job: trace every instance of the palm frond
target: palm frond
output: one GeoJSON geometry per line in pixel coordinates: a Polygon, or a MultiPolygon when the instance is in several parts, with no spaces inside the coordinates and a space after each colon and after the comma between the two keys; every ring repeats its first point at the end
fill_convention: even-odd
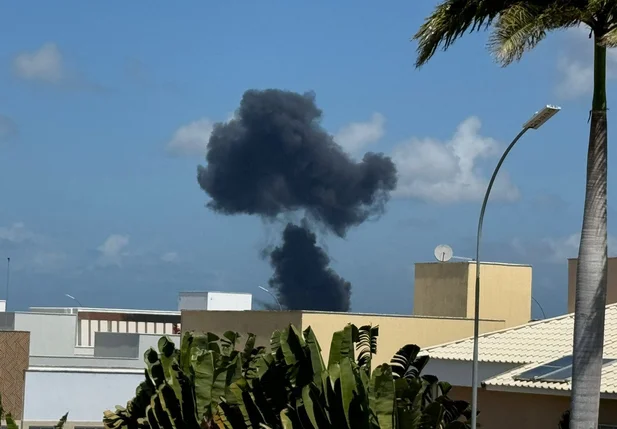
{"type": "Polygon", "coordinates": [[[608,48],[616,48],[617,46],[617,25],[616,27],[612,29],[605,34],[600,38],[600,43],[604,46],[608,48]]]}
{"type": "Polygon", "coordinates": [[[440,46],[445,50],[467,31],[473,32],[488,28],[494,20],[505,10],[515,4],[518,0],[446,0],[437,6],[435,10],[425,21],[413,38],[418,41],[416,67],[420,67],[429,60],[440,46]]]}
{"type": "Polygon", "coordinates": [[[435,11],[426,20],[414,37],[418,42],[416,67],[420,67],[430,59],[440,46],[444,51],[466,32],[485,30],[494,24],[495,31],[489,42],[489,46],[498,61],[505,65],[520,58],[524,52],[536,46],[545,36],[547,31],[562,28],[566,28],[578,25],[582,22],[593,27],[593,16],[589,11],[586,1],[578,0],[447,0],[436,7],[435,11]]]}
{"type": "Polygon", "coordinates": [[[547,6],[540,6],[522,2],[510,7],[501,14],[494,26],[494,31],[489,39],[488,48],[493,54],[497,62],[504,66],[520,59],[524,53],[532,49],[542,40],[546,37],[547,31],[567,28],[579,25],[586,16],[580,9],[573,7],[568,4],[563,5],[557,2],[547,6]]]}
{"type": "Polygon", "coordinates": [[[518,4],[511,7],[502,13],[500,17],[495,24],[493,32],[489,39],[488,46],[497,62],[504,66],[509,64],[514,61],[518,61],[526,51],[533,49],[540,41],[546,37],[546,30],[542,25],[542,19],[533,9],[523,4],[518,4]]]}

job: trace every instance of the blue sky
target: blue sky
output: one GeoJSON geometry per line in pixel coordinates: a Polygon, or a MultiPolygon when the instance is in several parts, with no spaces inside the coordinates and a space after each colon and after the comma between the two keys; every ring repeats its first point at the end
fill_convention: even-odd
{"type": "MultiPolygon", "coordinates": [[[[399,170],[399,187],[382,218],[351,230],[345,239],[321,237],[339,274],[353,283],[353,311],[411,313],[414,262],[430,261],[435,245],[448,242],[459,256],[473,256],[475,228],[484,184],[501,151],[532,113],[548,103],[562,105],[563,111],[540,130],[528,133],[509,158],[486,216],[484,259],[534,264],[534,294],[549,315],[564,312],[567,292],[565,258],[575,256],[581,220],[590,98],[590,42],[580,29],[554,34],[520,62],[502,70],[484,48],[488,34],[474,34],[459,41],[448,53],[440,53],[421,70],[414,70],[415,45],[409,39],[436,3],[392,1],[386,6],[367,1],[312,2],[185,2],[181,5],[63,1],[36,3],[26,1],[3,4],[1,13],[0,86],[0,257],[12,257],[11,309],[40,305],[72,305],[64,293],[75,295],[84,305],[174,309],[179,290],[222,290],[251,292],[266,301],[256,286],[267,282],[272,268],[258,255],[264,247],[278,243],[281,226],[245,216],[223,217],[206,209],[207,198],[196,182],[196,166],[201,163],[212,122],[228,120],[246,89],[280,88],[301,92],[313,90],[324,113],[323,124],[354,157],[370,150],[391,154],[399,170]]],[[[617,56],[609,56],[609,101],[617,74],[617,56]]],[[[615,195],[609,182],[609,202],[615,195]]]]}

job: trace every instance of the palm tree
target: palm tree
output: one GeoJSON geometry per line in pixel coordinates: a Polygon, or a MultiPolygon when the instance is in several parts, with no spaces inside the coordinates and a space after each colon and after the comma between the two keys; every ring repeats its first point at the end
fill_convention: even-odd
{"type": "Polygon", "coordinates": [[[525,52],[532,49],[551,31],[581,26],[589,27],[594,49],[594,78],[592,107],[590,115],[590,124],[585,203],[579,254],[576,287],[571,416],[571,427],[575,429],[597,428],[603,350],[607,263],[607,144],[606,91],[606,49],[617,46],[617,0],[444,0],[429,16],[413,38],[419,42],[416,66],[420,67],[432,57],[438,48],[447,49],[466,32],[493,29],[487,46],[499,64],[505,66],[522,57],[525,52]]]}

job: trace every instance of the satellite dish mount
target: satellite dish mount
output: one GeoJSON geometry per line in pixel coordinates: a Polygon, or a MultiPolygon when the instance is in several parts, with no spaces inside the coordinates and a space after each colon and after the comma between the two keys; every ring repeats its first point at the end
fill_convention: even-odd
{"type": "Polygon", "coordinates": [[[473,260],[472,258],[460,257],[454,256],[452,248],[448,245],[442,244],[436,247],[434,251],[434,255],[437,261],[442,262],[447,262],[452,259],[469,261],[473,260]]]}

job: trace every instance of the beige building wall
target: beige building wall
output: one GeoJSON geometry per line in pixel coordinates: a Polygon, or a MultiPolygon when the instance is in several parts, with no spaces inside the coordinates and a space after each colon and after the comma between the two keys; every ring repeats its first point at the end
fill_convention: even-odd
{"type": "Polygon", "coordinates": [[[467,317],[468,286],[468,263],[415,263],[414,296],[413,314],[419,316],[467,317]]]}
{"type": "MultiPolygon", "coordinates": [[[[563,396],[543,394],[492,391],[481,388],[478,392],[478,424],[483,429],[556,429],[562,415],[570,406],[570,396],[563,396]]],[[[617,400],[601,399],[599,423],[605,425],[617,425],[617,400]]],[[[471,389],[464,387],[453,387],[450,397],[471,402],[471,389]]]]}
{"type": "MultiPolygon", "coordinates": [[[[387,315],[303,312],[302,317],[302,326],[305,330],[309,325],[313,329],[319,341],[325,363],[329,357],[331,339],[334,332],[343,329],[348,322],[359,327],[365,325],[379,326],[378,349],[373,362],[373,367],[383,363],[389,363],[394,354],[403,346],[409,344],[416,344],[422,348],[473,336],[473,320],[467,319],[421,317],[387,315]]],[[[505,325],[504,321],[488,320],[481,320],[480,325],[481,333],[504,329],[505,325]]]]}
{"type": "MultiPolygon", "coordinates": [[[[430,263],[419,263],[415,265],[414,302],[414,315],[473,318],[475,298],[475,262],[466,262],[430,263]]],[[[527,265],[492,263],[481,263],[480,317],[484,319],[505,320],[505,327],[518,326],[529,322],[531,318],[532,280],[532,267],[527,265]]]]}
{"type": "MultiPolygon", "coordinates": [[[[607,299],[606,304],[612,304],[617,302],[617,257],[609,257],[608,260],[607,289],[607,299]]],[[[574,304],[577,268],[578,258],[572,258],[568,260],[568,313],[574,313],[574,304]]]]}
{"type": "MultiPolygon", "coordinates": [[[[472,336],[473,332],[473,319],[441,318],[343,313],[287,311],[282,312],[268,311],[182,311],[182,329],[190,331],[208,331],[219,335],[228,330],[239,332],[245,339],[248,332],[257,335],[257,345],[268,346],[272,332],[277,329],[282,330],[291,324],[303,331],[309,326],[314,330],[321,346],[323,358],[327,362],[333,333],[344,328],[349,322],[359,327],[363,325],[379,325],[378,353],[375,358],[375,365],[390,361],[391,357],[405,344],[416,344],[422,348],[472,336]]],[[[481,333],[504,329],[505,325],[504,320],[482,320],[480,326],[481,333]]]]}
{"type": "Polygon", "coordinates": [[[302,312],[298,311],[286,311],[282,312],[270,311],[216,311],[194,310],[183,310],[181,314],[181,326],[183,332],[187,331],[210,332],[220,336],[227,331],[232,331],[240,333],[245,340],[247,333],[252,333],[256,335],[256,346],[269,346],[272,331],[286,329],[290,323],[300,329],[302,326],[302,312]]]}

